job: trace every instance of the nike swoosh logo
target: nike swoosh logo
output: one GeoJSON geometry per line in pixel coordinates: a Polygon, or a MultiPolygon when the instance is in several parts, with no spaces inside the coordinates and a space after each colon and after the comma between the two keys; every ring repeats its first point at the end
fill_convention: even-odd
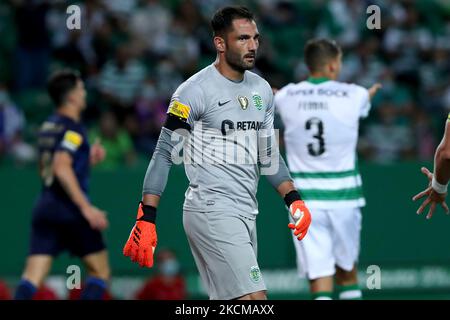
{"type": "Polygon", "coordinates": [[[221,103],[219,100],[218,105],[221,106],[222,106],[230,102],[232,100],[228,100],[228,101],[221,103]]]}

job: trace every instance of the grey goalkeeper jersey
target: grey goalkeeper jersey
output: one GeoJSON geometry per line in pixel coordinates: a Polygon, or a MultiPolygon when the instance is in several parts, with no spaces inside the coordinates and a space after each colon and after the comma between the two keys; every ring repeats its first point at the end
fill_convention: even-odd
{"type": "MultiPolygon", "coordinates": [[[[278,149],[272,147],[271,154],[265,154],[270,146],[263,138],[273,135],[273,126],[274,110],[272,89],[265,79],[247,70],[241,82],[234,82],[221,75],[214,65],[210,65],[191,77],[178,88],[172,97],[168,112],[186,119],[191,127],[191,134],[184,144],[183,159],[187,176],[189,180],[189,186],[185,194],[184,209],[196,211],[215,211],[232,212],[254,217],[258,212],[256,195],[260,172],[259,162],[268,162],[268,174],[276,173],[279,165],[278,149]]],[[[286,180],[291,178],[287,173],[286,180]]]]}

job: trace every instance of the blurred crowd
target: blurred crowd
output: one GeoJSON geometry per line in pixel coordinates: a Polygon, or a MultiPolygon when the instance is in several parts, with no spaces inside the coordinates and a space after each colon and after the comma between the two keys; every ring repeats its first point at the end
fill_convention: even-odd
{"type": "Polygon", "coordinates": [[[88,106],[85,115],[92,139],[100,138],[110,156],[102,168],[113,169],[125,165],[132,165],[142,156],[147,159],[154,149],[171,95],[178,85],[194,73],[214,61],[215,55],[209,24],[210,19],[216,9],[227,4],[245,4],[255,12],[262,39],[255,70],[276,88],[306,79],[307,71],[302,59],[304,44],[308,39],[321,36],[335,38],[344,50],[342,81],[355,83],[368,87],[378,81],[384,86],[374,101],[372,114],[362,124],[359,150],[363,159],[385,163],[407,159],[431,160],[450,106],[450,0],[303,0],[293,1],[267,0],[232,1],[228,0],[98,0],[74,1],[52,0],[7,0],[0,3],[0,141],[0,162],[27,163],[35,161],[35,134],[40,122],[52,112],[52,106],[44,88],[48,75],[57,68],[70,67],[80,70],[88,90],[88,106]],[[81,9],[81,30],[70,30],[66,27],[67,7],[76,3],[81,9]],[[381,9],[381,30],[368,30],[366,7],[376,3],[381,9]]]}

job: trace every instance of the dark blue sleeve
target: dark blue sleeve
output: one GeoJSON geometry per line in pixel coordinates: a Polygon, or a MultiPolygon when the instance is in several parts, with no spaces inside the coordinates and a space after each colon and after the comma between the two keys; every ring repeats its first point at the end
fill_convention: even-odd
{"type": "Polygon", "coordinates": [[[57,147],[56,146],[56,151],[66,151],[73,155],[77,152],[84,142],[85,136],[81,127],[72,126],[68,126],[63,134],[61,139],[57,147]]]}

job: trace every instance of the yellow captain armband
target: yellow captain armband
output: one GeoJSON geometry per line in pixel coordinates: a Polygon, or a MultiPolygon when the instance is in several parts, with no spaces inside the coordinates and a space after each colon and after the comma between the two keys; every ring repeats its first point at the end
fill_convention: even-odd
{"type": "Polygon", "coordinates": [[[168,114],[171,114],[178,117],[184,121],[186,121],[188,119],[190,112],[190,106],[184,104],[178,101],[174,100],[173,100],[168,109],[168,114]]]}

